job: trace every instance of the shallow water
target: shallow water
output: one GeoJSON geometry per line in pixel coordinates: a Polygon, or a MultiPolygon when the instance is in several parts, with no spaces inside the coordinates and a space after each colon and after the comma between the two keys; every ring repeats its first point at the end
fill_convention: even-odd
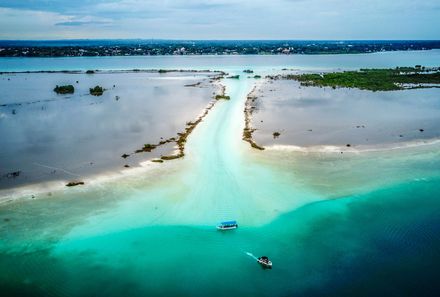
{"type": "Polygon", "coordinates": [[[209,73],[174,72],[165,74],[128,72],[124,73],[100,72],[92,75],[81,73],[21,73],[0,75],[0,88],[3,92],[0,96],[0,158],[0,188],[15,187],[19,185],[52,180],[60,180],[83,179],[88,176],[110,170],[120,170],[125,165],[136,166],[140,161],[172,153],[176,144],[167,144],[149,153],[136,154],[127,159],[120,158],[124,154],[130,154],[148,144],[156,144],[171,137],[177,137],[177,133],[183,131],[188,121],[194,120],[213,98],[212,94],[216,89],[209,81],[209,73]],[[57,95],[52,89],[57,85],[74,84],[75,94],[57,95]],[[89,88],[99,85],[107,89],[102,96],[93,96],[89,94],[89,88]],[[20,171],[20,176],[14,178],[6,177],[7,173],[20,171]],[[186,87],[199,82],[203,83],[196,87],[186,87]]]}
{"type": "Polygon", "coordinates": [[[383,92],[375,92],[363,90],[342,88],[338,89],[313,87],[301,87],[298,82],[288,80],[268,80],[255,92],[258,99],[254,102],[257,108],[253,114],[252,121],[252,126],[256,128],[254,136],[257,143],[264,146],[271,145],[320,146],[326,145],[343,146],[350,144],[352,148],[395,144],[414,141],[435,139],[440,137],[440,89],[436,88],[383,92]],[[273,137],[274,132],[280,132],[280,137],[273,137]]]}
{"type": "Polygon", "coordinates": [[[0,287],[7,296],[88,296],[93,295],[128,296],[354,296],[390,295],[395,296],[437,296],[440,290],[435,277],[440,260],[440,205],[438,199],[440,188],[439,143],[396,150],[362,153],[311,153],[273,150],[263,151],[252,150],[242,139],[244,99],[257,80],[243,79],[224,81],[230,101],[220,101],[189,137],[185,158],[140,171],[119,179],[99,180],[84,187],[39,194],[33,199],[28,195],[0,206],[0,287]],[[222,233],[214,229],[219,220],[237,219],[240,226],[237,230],[222,233]],[[274,264],[273,270],[264,270],[246,253],[269,256],[274,264]]]}

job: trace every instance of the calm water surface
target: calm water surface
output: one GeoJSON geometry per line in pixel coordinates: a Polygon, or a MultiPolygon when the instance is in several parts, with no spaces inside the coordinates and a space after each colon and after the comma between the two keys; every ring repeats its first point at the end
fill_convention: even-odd
{"type": "Polygon", "coordinates": [[[80,57],[58,58],[1,58],[0,65],[0,71],[24,71],[47,70],[73,70],[106,69],[110,70],[123,69],[156,69],[160,68],[173,69],[235,69],[242,70],[250,67],[254,69],[266,69],[271,67],[279,69],[284,68],[294,68],[311,70],[324,69],[353,69],[365,67],[388,67],[421,65],[428,66],[440,66],[440,50],[431,50],[429,51],[409,51],[387,52],[368,54],[342,55],[292,55],[260,56],[256,55],[242,56],[168,56],[146,57],[80,57]]]}
{"type": "Polygon", "coordinates": [[[0,136],[0,188],[51,180],[81,179],[87,176],[109,170],[121,170],[124,165],[135,166],[141,161],[172,153],[175,144],[168,144],[148,153],[137,154],[127,159],[120,158],[124,154],[130,154],[147,144],[156,144],[171,137],[177,137],[177,133],[183,131],[187,122],[196,118],[212,99],[215,88],[209,81],[209,73],[168,73],[164,74],[152,73],[102,73],[91,74],[51,73],[21,73],[0,75],[0,136]],[[73,84],[76,90],[73,95],[57,95],[53,90],[54,86],[73,84]],[[107,89],[102,96],[91,96],[88,89],[97,85],[107,89]],[[20,176],[15,178],[7,177],[8,173],[20,171],[20,176]],[[196,87],[187,87],[198,82],[203,83],[196,87]]]}
{"type": "MultiPolygon", "coordinates": [[[[310,153],[268,150],[263,152],[252,150],[242,139],[244,100],[256,81],[243,77],[239,80],[225,80],[227,91],[232,100],[219,102],[188,139],[187,154],[184,159],[166,163],[154,169],[120,179],[100,182],[83,187],[38,194],[33,200],[28,192],[22,194],[22,199],[1,204],[0,211],[0,289],[5,296],[246,296],[438,296],[440,292],[437,278],[440,261],[440,174],[439,144],[395,150],[358,154],[310,153]],[[240,225],[236,231],[221,233],[214,229],[219,220],[237,219],[240,225]],[[263,270],[247,252],[257,256],[266,255],[274,261],[273,270],[263,270]]],[[[245,68],[259,68],[260,72],[289,67],[317,69],[414,65],[436,65],[440,51],[425,52],[402,52],[349,56],[228,57],[189,57],[90,59],[21,59],[3,60],[2,67],[38,69],[45,67],[54,69],[79,68],[150,68],[154,59],[156,67],[221,68],[240,75],[245,68]]]]}
{"type": "Polygon", "coordinates": [[[255,139],[262,146],[277,144],[303,146],[322,146],[326,145],[341,146],[349,144],[354,148],[390,145],[418,140],[428,140],[440,138],[440,89],[436,88],[383,92],[375,92],[363,90],[342,88],[338,89],[300,86],[298,82],[286,80],[275,80],[264,83],[257,91],[256,110],[253,114],[252,126],[256,128],[255,139]],[[277,139],[272,136],[275,131],[281,134],[277,139]]]}

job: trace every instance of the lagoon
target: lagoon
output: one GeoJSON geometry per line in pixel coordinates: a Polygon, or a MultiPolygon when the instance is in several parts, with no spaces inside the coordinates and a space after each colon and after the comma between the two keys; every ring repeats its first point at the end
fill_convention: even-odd
{"type": "Polygon", "coordinates": [[[355,89],[342,88],[338,89],[300,86],[298,82],[280,79],[281,80],[269,80],[256,89],[252,125],[255,129],[254,138],[257,143],[264,146],[288,145],[312,149],[321,149],[326,146],[343,147],[347,149],[373,149],[397,146],[407,143],[429,141],[440,137],[440,88],[404,90],[400,91],[385,91],[377,92],[355,89]],[[276,137],[272,136],[275,131],[281,134],[276,137]]]}
{"type": "Polygon", "coordinates": [[[251,68],[264,75],[279,72],[284,68],[329,69],[360,67],[387,67],[422,64],[437,67],[439,51],[422,52],[400,52],[350,56],[228,57],[193,57],[131,58],[123,65],[124,58],[99,58],[82,64],[76,59],[21,59],[31,70],[66,69],[66,63],[84,70],[92,68],[106,69],[133,68],[174,68],[217,69],[241,75],[240,79],[222,81],[231,100],[218,102],[189,137],[184,158],[138,168],[124,174],[105,174],[98,178],[88,180],[85,187],[41,187],[31,186],[2,192],[3,202],[0,207],[0,286],[6,295],[53,296],[125,295],[138,296],[269,296],[436,295],[440,290],[435,278],[440,256],[440,205],[438,198],[440,179],[440,144],[436,142],[404,148],[366,152],[316,152],[270,149],[263,151],[254,150],[241,139],[244,126],[243,111],[246,97],[259,81],[242,74],[243,69],[251,68]],[[214,227],[220,220],[237,219],[240,227],[233,232],[219,233],[214,227]],[[271,271],[262,270],[247,252],[257,256],[268,255],[275,266],[271,271]],[[149,62],[138,61],[156,61],[155,67],[149,62]]]}
{"type": "Polygon", "coordinates": [[[155,72],[99,72],[94,74],[58,73],[17,73],[0,75],[0,89],[4,90],[0,96],[0,133],[2,137],[0,149],[0,189],[16,187],[21,185],[54,180],[73,180],[104,172],[121,170],[128,166],[137,166],[140,162],[172,153],[174,149],[173,143],[168,143],[148,153],[134,154],[136,150],[140,149],[146,144],[155,144],[173,137],[183,130],[187,122],[192,121],[212,99],[216,88],[209,80],[216,73],[188,72],[159,73],[155,72]],[[52,91],[56,85],[73,85],[75,89],[74,94],[59,95],[52,91]],[[102,86],[105,90],[102,96],[91,96],[88,89],[97,85],[102,86]],[[12,178],[6,174],[12,172],[20,172],[19,176],[12,178]],[[131,157],[122,158],[124,154],[131,157]]]}

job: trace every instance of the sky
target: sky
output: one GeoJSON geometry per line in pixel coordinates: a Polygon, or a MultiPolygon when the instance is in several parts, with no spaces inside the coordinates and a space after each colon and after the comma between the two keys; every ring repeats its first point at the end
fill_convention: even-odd
{"type": "Polygon", "coordinates": [[[440,39],[440,0],[280,0],[215,0],[209,1],[193,0],[41,0],[0,0],[0,39],[109,39],[120,38],[129,39],[136,38],[151,39],[334,39],[440,39]]]}

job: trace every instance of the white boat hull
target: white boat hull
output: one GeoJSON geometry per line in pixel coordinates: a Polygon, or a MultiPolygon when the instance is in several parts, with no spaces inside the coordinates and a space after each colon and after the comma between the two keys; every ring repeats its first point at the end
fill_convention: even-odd
{"type": "Polygon", "coordinates": [[[266,262],[261,260],[256,261],[264,268],[267,269],[272,269],[272,262],[270,261],[266,262]]]}

